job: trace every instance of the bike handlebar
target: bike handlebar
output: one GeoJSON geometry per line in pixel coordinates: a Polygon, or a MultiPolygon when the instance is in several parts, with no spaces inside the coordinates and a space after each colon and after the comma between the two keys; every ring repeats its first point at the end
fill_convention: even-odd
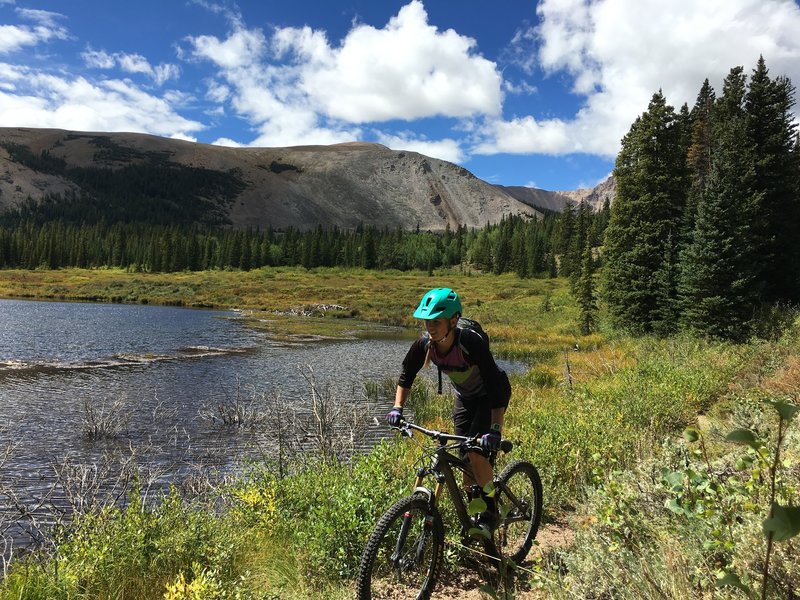
{"type": "MultiPolygon", "coordinates": [[[[436,430],[431,430],[402,419],[400,426],[396,427],[403,433],[410,436],[410,430],[416,430],[442,443],[450,441],[463,443],[468,447],[480,447],[479,440],[480,436],[478,435],[472,437],[460,436],[436,430]]],[[[500,441],[499,450],[508,453],[513,449],[513,441],[504,439],[500,441]]]]}

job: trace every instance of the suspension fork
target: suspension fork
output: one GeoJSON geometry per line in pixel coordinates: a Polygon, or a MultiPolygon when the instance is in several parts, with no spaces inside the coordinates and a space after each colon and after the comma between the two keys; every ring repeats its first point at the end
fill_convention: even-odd
{"type": "MultiPolygon", "coordinates": [[[[442,482],[437,479],[437,484],[432,494],[429,488],[424,486],[424,478],[430,471],[424,467],[419,469],[414,484],[414,493],[426,496],[429,507],[433,507],[441,492],[442,482]]],[[[406,512],[403,517],[396,545],[395,550],[390,559],[395,566],[400,566],[399,564],[407,539],[412,520],[412,516],[410,512],[406,512]]],[[[417,562],[422,558],[421,555],[424,548],[424,543],[427,536],[432,529],[434,521],[431,509],[425,516],[423,531],[416,547],[415,558],[417,562]]]]}

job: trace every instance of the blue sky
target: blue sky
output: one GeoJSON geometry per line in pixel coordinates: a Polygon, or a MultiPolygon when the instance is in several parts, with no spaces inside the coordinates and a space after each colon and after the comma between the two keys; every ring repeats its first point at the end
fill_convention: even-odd
{"type": "Polygon", "coordinates": [[[729,68],[742,64],[748,73],[762,54],[772,75],[787,75],[800,86],[800,7],[795,0],[359,0],[239,0],[139,0],[135,2],[104,0],[0,0],[0,126],[50,127],[86,131],[134,131],[221,145],[278,146],[373,141],[455,162],[491,183],[565,190],[594,186],[610,173],[620,140],[655,91],[662,89],[671,105],[692,104],[705,77],[719,91],[729,68]]]}

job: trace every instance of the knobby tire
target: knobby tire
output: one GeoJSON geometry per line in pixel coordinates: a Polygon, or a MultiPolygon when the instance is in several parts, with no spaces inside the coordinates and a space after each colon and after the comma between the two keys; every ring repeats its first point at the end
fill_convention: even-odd
{"type": "Polygon", "coordinates": [[[444,546],[444,529],[440,513],[422,496],[409,496],[398,501],[385,512],[378,522],[367,543],[361,560],[357,582],[357,600],[401,599],[428,600],[441,572],[444,546]]]}

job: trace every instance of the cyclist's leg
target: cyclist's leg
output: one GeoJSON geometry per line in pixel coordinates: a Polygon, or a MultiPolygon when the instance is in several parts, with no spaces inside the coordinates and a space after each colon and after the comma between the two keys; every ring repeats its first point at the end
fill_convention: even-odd
{"type": "Polygon", "coordinates": [[[491,463],[487,457],[477,452],[469,452],[468,457],[474,475],[475,483],[483,489],[487,484],[493,480],[493,468],[491,463]]]}
{"type": "MultiPolygon", "coordinates": [[[[489,432],[491,424],[491,410],[488,406],[488,402],[477,402],[466,405],[457,399],[453,415],[455,434],[470,437],[489,432]]],[[[472,478],[466,473],[464,477],[464,486],[467,491],[475,484],[482,490],[493,480],[493,464],[484,453],[479,451],[470,451],[464,457],[470,464],[472,472],[472,478]]],[[[496,504],[493,497],[488,496],[481,491],[481,495],[487,505],[487,510],[480,517],[485,523],[495,523],[496,504]]]]}
{"type": "MultiPolygon", "coordinates": [[[[472,411],[465,407],[459,398],[456,398],[452,416],[454,425],[454,434],[462,436],[467,436],[474,416],[472,411]]],[[[468,490],[475,483],[468,472],[464,472],[463,479],[463,483],[464,489],[468,490]]],[[[461,451],[461,458],[468,461],[467,453],[461,451]]]]}

